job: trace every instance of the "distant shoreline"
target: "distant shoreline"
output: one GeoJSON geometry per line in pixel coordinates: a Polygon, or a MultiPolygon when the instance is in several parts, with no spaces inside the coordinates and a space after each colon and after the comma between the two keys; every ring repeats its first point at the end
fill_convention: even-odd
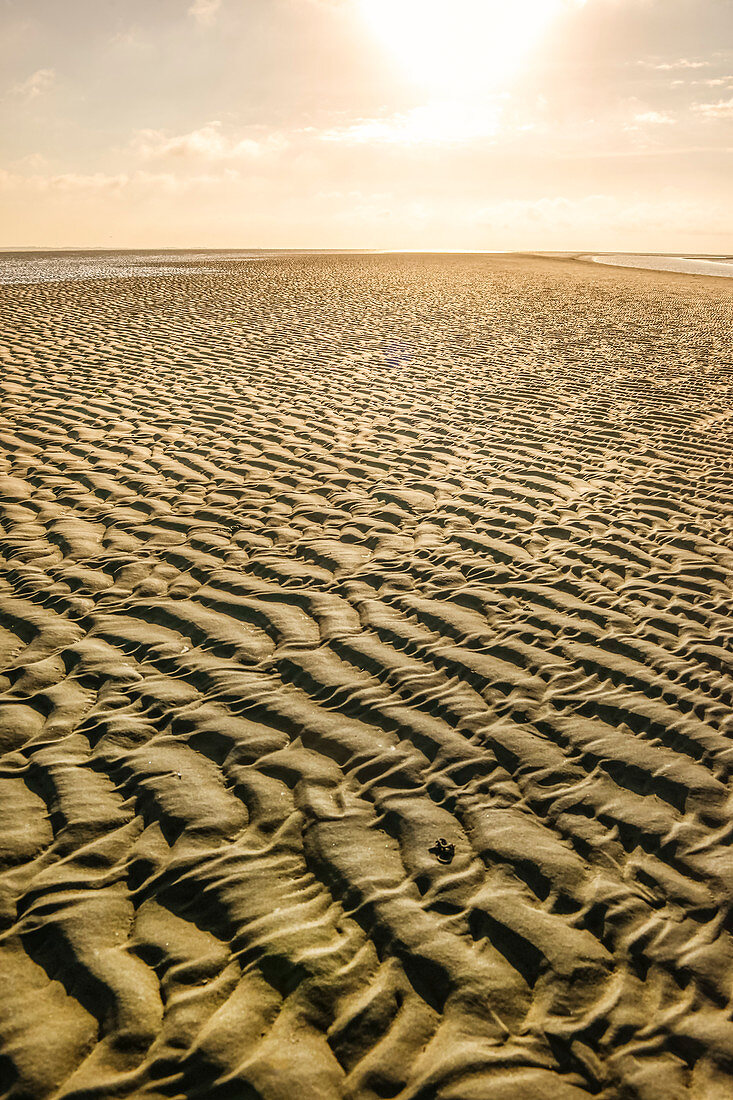
{"type": "Polygon", "coordinates": [[[160,276],[217,270],[221,263],[247,263],[288,258],[383,255],[404,256],[443,256],[529,258],[540,260],[560,260],[691,275],[733,277],[733,257],[662,254],[551,252],[427,252],[374,250],[320,249],[28,249],[0,250],[0,285],[88,279],[160,276]]]}
{"type": "Polygon", "coordinates": [[[638,268],[659,271],[733,278],[733,258],[705,259],[680,256],[668,256],[649,254],[589,254],[580,256],[579,259],[605,265],[638,268]]]}

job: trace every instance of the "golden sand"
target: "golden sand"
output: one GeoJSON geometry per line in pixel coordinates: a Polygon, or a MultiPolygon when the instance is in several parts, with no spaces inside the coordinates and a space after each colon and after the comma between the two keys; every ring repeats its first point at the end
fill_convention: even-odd
{"type": "Polygon", "coordinates": [[[288,257],[157,278],[93,279],[6,287],[0,391],[0,899],[0,1079],[6,1098],[218,1098],[232,1100],[723,1100],[733,1095],[733,851],[733,657],[733,437],[732,288],[726,281],[519,257],[288,257]]]}

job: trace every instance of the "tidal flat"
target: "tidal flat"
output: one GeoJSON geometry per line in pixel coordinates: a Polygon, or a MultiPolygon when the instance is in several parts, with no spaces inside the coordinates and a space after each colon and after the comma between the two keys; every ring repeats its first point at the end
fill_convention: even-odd
{"type": "Polygon", "coordinates": [[[130,1097],[277,1100],[722,1100],[733,1093],[733,798],[733,283],[718,279],[518,255],[275,254],[134,260],[141,271],[91,268],[39,282],[37,268],[3,288],[3,358],[0,374],[0,1091],[11,1100],[130,1097]]]}

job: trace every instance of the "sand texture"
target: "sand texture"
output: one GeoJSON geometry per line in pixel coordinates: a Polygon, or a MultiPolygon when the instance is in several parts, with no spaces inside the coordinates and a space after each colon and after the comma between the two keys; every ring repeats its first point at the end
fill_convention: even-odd
{"type": "Polygon", "coordinates": [[[154,277],[19,284],[4,289],[0,411],[0,1095],[10,1098],[209,1098],[220,1100],[726,1100],[733,1096],[733,708],[733,439],[732,286],[717,280],[518,257],[306,256],[154,277]]]}

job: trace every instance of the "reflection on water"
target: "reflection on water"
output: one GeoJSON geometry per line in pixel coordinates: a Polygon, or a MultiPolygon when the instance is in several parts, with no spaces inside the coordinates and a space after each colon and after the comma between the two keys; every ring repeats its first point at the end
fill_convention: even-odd
{"type": "Polygon", "coordinates": [[[677,256],[666,256],[642,254],[606,254],[580,257],[598,263],[616,266],[632,267],[671,272],[733,277],[733,257],[722,257],[711,259],[677,256]]]}
{"type": "MultiPolygon", "coordinates": [[[[182,270],[189,272],[212,272],[222,263],[250,262],[271,258],[309,254],[320,254],[320,250],[253,250],[142,250],[46,251],[0,252],[0,284],[69,281],[92,279],[160,276],[180,274],[182,270]]],[[[323,250],[323,254],[330,254],[341,250],[323,250]]]]}
{"type": "Polygon", "coordinates": [[[191,251],[101,251],[71,252],[48,251],[4,253],[0,255],[0,283],[25,283],[167,275],[180,273],[182,269],[198,271],[208,271],[218,262],[262,259],[273,253],[250,251],[233,252],[191,251]]]}

